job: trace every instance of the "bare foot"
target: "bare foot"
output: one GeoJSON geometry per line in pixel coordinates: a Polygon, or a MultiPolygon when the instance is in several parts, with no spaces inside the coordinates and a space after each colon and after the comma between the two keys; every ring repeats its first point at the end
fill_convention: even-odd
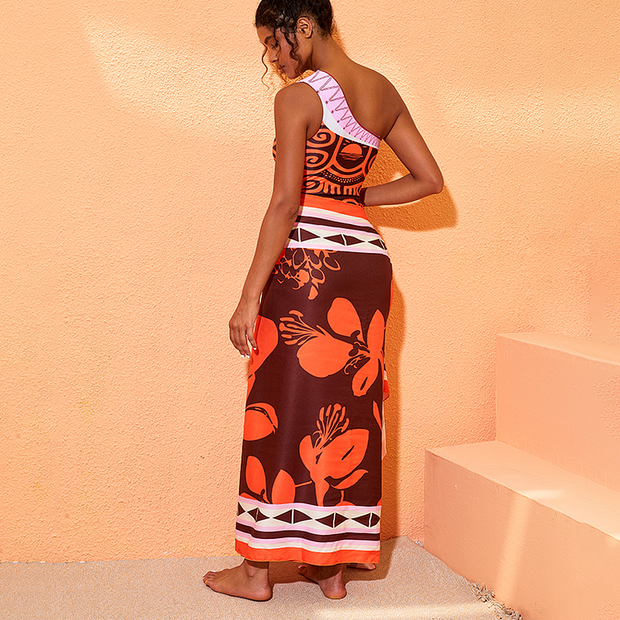
{"type": "Polygon", "coordinates": [[[376,564],[374,563],[349,563],[347,566],[350,568],[364,570],[371,571],[376,569],[376,564]]]}
{"type": "Polygon", "coordinates": [[[343,581],[346,565],[342,564],[331,566],[318,566],[303,564],[298,567],[299,573],[308,579],[317,583],[326,597],[330,599],[341,599],[345,597],[347,593],[343,581]]]}
{"type": "Polygon", "coordinates": [[[203,578],[204,583],[214,591],[232,596],[235,596],[257,601],[266,601],[272,597],[272,588],[269,582],[268,570],[269,564],[265,562],[252,562],[245,559],[240,565],[234,568],[215,572],[208,572],[203,578]]]}

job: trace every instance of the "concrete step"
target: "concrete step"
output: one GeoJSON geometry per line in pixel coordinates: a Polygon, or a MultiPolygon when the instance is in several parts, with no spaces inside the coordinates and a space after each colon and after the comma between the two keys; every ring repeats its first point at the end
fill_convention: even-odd
{"type": "Polygon", "coordinates": [[[497,341],[497,386],[496,439],[616,491],[620,491],[620,346],[542,333],[500,334],[497,341]]]}
{"type": "Polygon", "coordinates": [[[499,441],[432,449],[426,451],[425,512],[425,548],[458,573],[495,591],[497,599],[520,611],[525,620],[618,620],[620,616],[620,493],[609,489],[499,441]]]}

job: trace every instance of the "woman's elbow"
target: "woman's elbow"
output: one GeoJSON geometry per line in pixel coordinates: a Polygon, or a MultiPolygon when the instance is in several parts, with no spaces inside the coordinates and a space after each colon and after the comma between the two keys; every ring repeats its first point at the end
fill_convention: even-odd
{"type": "Polygon", "coordinates": [[[288,198],[278,198],[274,199],[273,198],[270,206],[274,213],[277,213],[281,217],[294,221],[298,215],[300,206],[299,201],[288,198]]]}
{"type": "Polygon", "coordinates": [[[444,182],[442,174],[438,170],[437,174],[432,176],[429,180],[429,194],[438,194],[442,191],[444,186],[444,182]]]}
{"type": "Polygon", "coordinates": [[[412,190],[414,190],[417,195],[416,200],[428,196],[435,194],[439,194],[443,189],[444,185],[443,177],[438,168],[436,172],[430,172],[416,178],[412,174],[413,181],[412,190]]]}

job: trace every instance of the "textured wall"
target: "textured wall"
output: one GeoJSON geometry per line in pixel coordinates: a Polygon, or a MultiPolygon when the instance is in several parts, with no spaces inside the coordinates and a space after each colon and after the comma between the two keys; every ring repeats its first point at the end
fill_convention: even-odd
{"type": "MultiPolygon", "coordinates": [[[[151,0],[5,0],[0,28],[1,78],[0,375],[0,560],[66,560],[231,554],[246,368],[227,340],[227,321],[236,303],[271,187],[272,95],[260,83],[262,68],[249,3],[151,0]]],[[[384,510],[384,535],[422,536],[424,447],[493,439],[495,333],[537,330],[620,343],[619,187],[620,121],[617,57],[620,36],[615,3],[588,0],[509,1],[505,2],[421,0],[405,10],[388,0],[334,0],[343,45],[354,58],[385,73],[398,86],[446,176],[445,192],[415,205],[368,211],[387,241],[395,268],[395,295],[387,353],[393,395],[387,405],[388,442],[384,510]]],[[[376,180],[393,178],[400,168],[385,149],[373,175],[376,180]]]]}

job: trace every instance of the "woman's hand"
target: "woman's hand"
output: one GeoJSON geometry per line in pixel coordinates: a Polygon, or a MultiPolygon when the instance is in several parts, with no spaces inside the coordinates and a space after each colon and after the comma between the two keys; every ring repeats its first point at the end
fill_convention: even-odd
{"type": "Polygon", "coordinates": [[[238,305],[229,322],[229,328],[230,340],[237,350],[245,357],[250,357],[250,345],[254,350],[257,346],[254,337],[254,329],[259,308],[259,300],[250,301],[242,297],[238,305]]]}

